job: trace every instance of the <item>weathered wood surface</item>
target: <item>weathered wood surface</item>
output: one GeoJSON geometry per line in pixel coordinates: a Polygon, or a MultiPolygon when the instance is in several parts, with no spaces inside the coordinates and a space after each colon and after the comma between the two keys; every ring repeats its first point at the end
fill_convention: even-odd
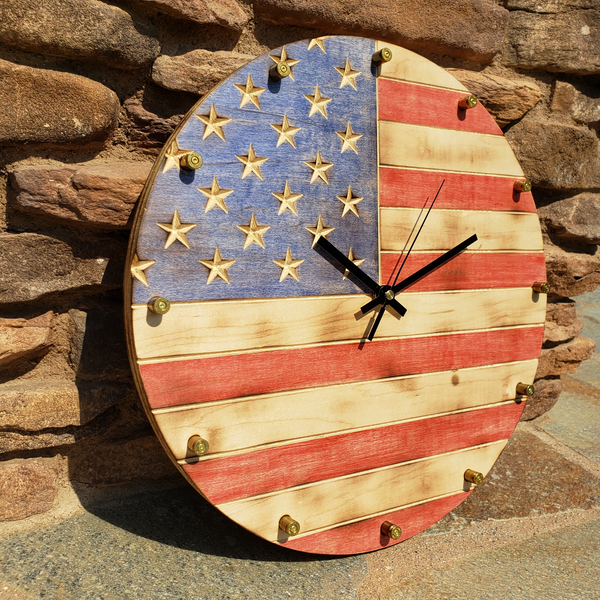
{"type": "Polygon", "coordinates": [[[279,517],[287,513],[299,522],[303,532],[307,533],[332,527],[336,525],[432,498],[462,491],[465,485],[463,476],[466,469],[470,468],[486,475],[505,446],[506,440],[470,449],[349,476],[306,485],[265,495],[217,505],[222,512],[243,526],[249,527],[259,535],[271,541],[276,541],[282,538],[278,531],[279,517]]]}
{"type": "Polygon", "coordinates": [[[192,435],[200,435],[209,442],[211,454],[236,451],[332,433],[372,427],[482,406],[515,399],[517,383],[532,381],[537,365],[536,360],[494,366],[443,372],[316,388],[187,406],[153,410],[154,416],[168,445],[177,459],[184,459],[188,455],[187,442],[192,435]]]}
{"type": "Polygon", "coordinates": [[[208,498],[213,504],[221,503],[314,482],[454,451],[509,438],[512,434],[524,407],[524,403],[509,402],[492,407],[358,431],[348,434],[317,438],[302,442],[188,464],[184,467],[190,478],[210,491],[208,498]]]}

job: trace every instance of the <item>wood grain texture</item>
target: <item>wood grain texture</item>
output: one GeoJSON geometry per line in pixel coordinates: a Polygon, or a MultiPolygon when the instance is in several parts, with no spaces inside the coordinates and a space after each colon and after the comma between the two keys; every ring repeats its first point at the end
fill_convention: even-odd
{"type": "Polygon", "coordinates": [[[379,77],[378,85],[379,119],[383,120],[456,130],[502,135],[502,131],[481,103],[468,110],[461,109],[458,105],[460,99],[467,95],[463,92],[433,88],[379,77]]]}
{"type": "Polygon", "coordinates": [[[360,518],[451,493],[464,491],[464,471],[468,468],[487,474],[507,442],[500,441],[488,445],[332,480],[328,480],[262,496],[216,505],[222,512],[243,526],[250,526],[256,534],[270,541],[283,541],[285,534],[278,535],[278,523],[280,516],[289,514],[300,523],[301,531],[306,533],[360,518]]]}
{"type": "Polygon", "coordinates": [[[518,192],[514,190],[514,182],[520,178],[470,174],[385,167],[379,167],[380,185],[380,206],[418,208],[423,207],[427,198],[432,199],[443,181],[443,188],[435,203],[436,208],[444,209],[493,210],[508,211],[537,212],[531,192],[518,192]]]}
{"type": "MultiPolygon", "coordinates": [[[[133,306],[133,323],[137,356],[141,359],[247,351],[258,348],[275,348],[288,345],[310,345],[332,341],[361,340],[367,326],[367,318],[356,320],[354,316],[369,297],[363,295],[346,297],[268,299],[260,301],[208,302],[172,304],[169,313],[161,317],[150,314],[146,306],[133,306]]],[[[496,290],[417,293],[405,293],[400,296],[407,309],[407,315],[398,321],[393,315],[386,315],[378,330],[378,338],[465,331],[501,327],[542,324],[545,319],[546,296],[534,294],[528,287],[496,290]]]]}
{"type": "Polygon", "coordinates": [[[210,443],[210,454],[236,451],[359,428],[366,428],[486,405],[514,399],[517,382],[532,382],[538,362],[534,360],[489,367],[451,371],[317,388],[169,409],[156,409],[154,416],[168,445],[178,460],[187,457],[187,442],[192,435],[200,435],[210,443]]]}
{"type": "Polygon", "coordinates": [[[211,460],[206,460],[183,466],[191,479],[207,490],[210,503],[217,504],[319,481],[453,451],[509,438],[512,434],[524,407],[524,403],[511,402],[489,408],[425,419],[327,437],[211,460]]]}
{"type": "Polygon", "coordinates": [[[200,359],[170,361],[140,365],[150,407],[160,408],[320,386],[380,379],[389,377],[450,370],[539,358],[544,326],[522,328],[510,328],[476,332],[389,340],[375,340],[359,349],[357,343],[328,345],[276,350],[237,355],[212,356],[200,359]]]}
{"type": "Polygon", "coordinates": [[[522,178],[523,173],[506,139],[500,136],[435,128],[409,124],[380,121],[379,126],[379,164],[383,166],[397,166],[402,167],[511,176],[522,178]]]}
{"type": "MultiPolygon", "coordinates": [[[[433,291],[457,289],[498,288],[521,287],[531,286],[534,281],[546,281],[545,259],[543,252],[533,253],[473,252],[466,251],[457,256],[445,265],[410,287],[410,291],[433,291]]],[[[412,252],[404,265],[399,280],[410,275],[439,257],[443,253],[412,252]]],[[[381,258],[382,280],[391,284],[394,280],[395,275],[404,259],[404,255],[396,253],[382,253],[381,258]]]]}
{"type": "Polygon", "coordinates": [[[449,73],[432,62],[415,53],[403,48],[387,42],[376,41],[376,47],[379,51],[383,47],[391,48],[393,57],[391,61],[382,65],[380,69],[380,77],[395,79],[437,87],[467,92],[469,91],[456,79],[449,73]]]}
{"type": "Polygon", "coordinates": [[[367,552],[391,546],[407,539],[428,528],[454,509],[468,497],[471,492],[460,492],[451,495],[373,517],[303,537],[293,537],[281,542],[286,547],[305,552],[337,555],[367,552]],[[388,521],[401,527],[402,534],[399,540],[392,540],[387,536],[381,534],[381,526],[384,521],[388,521]]]}
{"type": "MultiPolygon", "coordinates": [[[[427,234],[418,237],[414,250],[449,250],[473,234],[477,234],[478,239],[468,250],[518,250],[535,251],[544,249],[537,215],[533,213],[512,213],[496,211],[490,213],[482,211],[452,210],[433,208],[426,223],[427,234]]],[[[424,216],[419,208],[390,208],[380,208],[381,216],[380,230],[382,251],[402,251],[416,222],[424,216]]]]}

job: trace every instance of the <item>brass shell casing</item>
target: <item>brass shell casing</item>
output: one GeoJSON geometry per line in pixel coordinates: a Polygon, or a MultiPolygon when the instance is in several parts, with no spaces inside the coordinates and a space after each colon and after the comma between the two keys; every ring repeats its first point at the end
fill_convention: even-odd
{"type": "Polygon", "coordinates": [[[386,47],[378,51],[373,54],[372,57],[373,62],[379,64],[389,62],[392,60],[392,50],[386,47]]]}
{"type": "Polygon", "coordinates": [[[199,153],[193,152],[183,155],[180,159],[180,167],[185,170],[192,171],[190,170],[195,170],[201,167],[203,162],[202,158],[199,153]]]}
{"type": "Polygon", "coordinates": [[[209,442],[198,435],[194,435],[189,438],[188,443],[188,449],[194,454],[198,456],[202,456],[208,453],[209,449],[209,442]]]}
{"type": "Polygon", "coordinates": [[[462,98],[458,101],[458,105],[461,109],[465,110],[473,108],[477,105],[478,101],[476,95],[469,95],[469,96],[462,98]]]}
{"type": "Polygon", "coordinates": [[[529,397],[533,396],[535,392],[535,388],[532,384],[528,384],[522,383],[521,382],[517,384],[516,389],[516,393],[522,395],[528,396],[529,397]]]}
{"type": "Polygon", "coordinates": [[[484,483],[484,477],[482,473],[475,471],[471,469],[467,469],[464,474],[464,479],[467,481],[472,483],[476,485],[480,485],[484,483]]]}
{"type": "Polygon", "coordinates": [[[401,528],[397,525],[393,524],[388,521],[384,521],[381,526],[381,533],[386,536],[393,540],[397,540],[401,537],[402,533],[401,528]]]}
{"type": "Polygon", "coordinates": [[[170,309],[170,303],[168,299],[156,296],[151,298],[148,302],[148,309],[153,313],[158,315],[162,315],[167,313],[170,309]]]}
{"type": "Polygon", "coordinates": [[[276,80],[280,80],[287,77],[291,74],[291,69],[288,63],[284,61],[280,61],[279,63],[272,66],[269,70],[269,76],[276,80]]]}
{"type": "Polygon", "coordinates": [[[536,281],[532,286],[532,288],[535,292],[540,293],[547,294],[551,291],[551,287],[549,283],[547,282],[540,282],[536,281]]]}
{"type": "Polygon", "coordinates": [[[532,182],[529,180],[522,180],[518,181],[515,181],[514,186],[513,186],[515,191],[524,192],[530,192],[532,188],[532,182]]]}
{"type": "Polygon", "coordinates": [[[288,515],[285,515],[280,518],[279,523],[279,529],[280,529],[290,536],[294,536],[300,533],[300,524],[288,515]]]}

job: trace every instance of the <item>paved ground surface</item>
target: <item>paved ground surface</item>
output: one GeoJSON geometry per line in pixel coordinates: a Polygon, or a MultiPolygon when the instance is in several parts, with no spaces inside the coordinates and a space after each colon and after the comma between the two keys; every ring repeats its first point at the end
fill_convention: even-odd
{"type": "MultiPolygon", "coordinates": [[[[111,496],[86,506],[87,512],[45,528],[0,537],[0,595],[0,600],[120,600],[125,599],[164,600],[273,600],[536,599],[600,599],[600,353],[596,355],[565,381],[565,391],[555,408],[534,422],[521,424],[483,487],[477,489],[466,502],[428,531],[388,550],[355,557],[327,558],[308,556],[277,548],[242,530],[221,516],[185,484],[168,489],[153,487],[131,489],[131,493],[111,496]]],[[[585,322],[584,334],[596,340],[600,351],[600,290],[578,298],[580,316],[585,322]]]]}

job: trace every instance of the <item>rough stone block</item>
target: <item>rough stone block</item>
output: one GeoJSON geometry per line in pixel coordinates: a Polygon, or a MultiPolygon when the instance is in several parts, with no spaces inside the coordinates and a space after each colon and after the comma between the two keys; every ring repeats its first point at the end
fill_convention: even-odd
{"type": "MultiPolygon", "coordinates": [[[[214,24],[235,30],[242,30],[248,21],[248,17],[235,0],[137,0],[147,6],[151,6],[164,13],[177,18],[192,21],[201,24],[214,24]]],[[[136,0],[130,0],[134,5],[136,0]]]]}
{"type": "Polygon", "coordinates": [[[580,336],[566,343],[547,349],[542,349],[535,378],[542,379],[547,377],[570,373],[574,373],[581,362],[591,357],[595,350],[596,345],[593,340],[580,336]]]}
{"type": "Polygon", "coordinates": [[[0,521],[14,521],[45,512],[51,509],[56,495],[58,484],[58,466],[55,459],[38,458],[26,459],[19,459],[0,462],[0,521]]]}
{"type": "Polygon", "coordinates": [[[120,108],[118,97],[113,91],[101,84],[81,76],[69,73],[17,65],[0,59],[0,104],[3,108],[0,112],[0,145],[10,145],[28,143],[55,145],[66,144],[83,147],[92,144],[98,145],[106,141],[116,127],[120,108]]]}
{"type": "Polygon", "coordinates": [[[78,426],[84,425],[119,401],[124,396],[124,388],[115,385],[74,383],[69,381],[43,381],[30,379],[24,381],[0,385],[0,429],[15,431],[38,431],[50,428],[62,428],[73,425],[78,426]]]}
{"type": "Polygon", "coordinates": [[[570,252],[556,246],[546,245],[544,249],[548,281],[551,286],[552,293],[564,297],[571,297],[595,290],[600,283],[600,257],[597,250],[595,255],[570,252]]]}
{"type": "Polygon", "coordinates": [[[136,98],[126,99],[123,105],[127,114],[134,124],[130,133],[129,141],[132,146],[139,148],[153,154],[157,154],[162,148],[177,125],[178,125],[182,117],[176,116],[166,119],[164,119],[144,108],[141,101],[136,98]]]}
{"type": "Polygon", "coordinates": [[[542,69],[548,71],[587,75],[600,73],[600,10],[570,10],[553,14],[539,14],[522,11],[511,12],[506,42],[501,59],[503,64],[513,67],[529,69],[542,69]]]}
{"type": "Polygon", "coordinates": [[[527,114],[522,120],[511,127],[506,136],[525,173],[537,186],[563,190],[574,189],[587,189],[600,187],[600,144],[597,136],[586,127],[580,127],[534,119],[527,114]]]}
{"type": "Polygon", "coordinates": [[[534,382],[535,392],[533,396],[527,400],[525,408],[521,416],[520,420],[525,421],[533,419],[549,411],[557,402],[562,391],[562,383],[560,379],[539,379],[534,382]]]}
{"type": "Polygon", "coordinates": [[[501,127],[520,118],[538,103],[542,95],[540,88],[535,84],[521,80],[513,80],[489,74],[459,69],[449,69],[452,75],[458,79],[470,92],[474,94],[501,127]]]}
{"type": "Polygon", "coordinates": [[[0,3],[0,42],[26,51],[69,58],[96,61],[121,69],[136,69],[152,61],[158,54],[160,49],[155,28],[148,23],[133,20],[130,14],[123,10],[96,0],[21,0],[0,3]]]}
{"type": "Polygon", "coordinates": [[[61,167],[19,167],[10,174],[10,182],[15,193],[11,198],[11,205],[20,211],[54,218],[91,227],[112,229],[130,227],[130,216],[152,166],[148,163],[135,162],[129,163],[120,162],[96,165],[65,165],[61,167]]]}
{"type": "Polygon", "coordinates": [[[93,247],[83,247],[74,249],[64,241],[47,236],[31,233],[0,233],[0,305],[32,301],[51,293],[69,290],[98,289],[115,289],[121,286],[122,279],[123,257],[117,255],[124,250],[113,242],[107,240],[102,249],[95,252],[93,247]]]}
{"type": "Polygon", "coordinates": [[[567,113],[570,116],[577,122],[587,124],[591,124],[600,122],[600,98],[588,96],[582,93],[569,83],[560,81],[555,81],[553,85],[553,91],[550,109],[555,112],[567,113]]]}
{"type": "Polygon", "coordinates": [[[544,331],[544,342],[554,343],[567,341],[581,334],[583,327],[582,321],[577,318],[575,302],[556,302],[554,303],[548,303],[547,308],[546,319],[544,331]]]}
{"type": "Polygon", "coordinates": [[[600,244],[600,194],[588,193],[582,193],[573,197],[560,200],[538,209],[538,214],[546,229],[549,233],[562,239],[594,245],[600,244]]]}
{"type": "Polygon", "coordinates": [[[176,56],[160,55],[153,64],[152,77],[157,84],[167,89],[190,92],[200,95],[207,93],[223,79],[253,59],[254,56],[224,51],[211,52],[203,49],[197,49],[181,55],[176,56]]]}
{"type": "Polygon", "coordinates": [[[52,314],[51,311],[37,317],[29,319],[23,318],[10,319],[0,318],[0,368],[12,363],[37,357],[47,352],[51,345],[50,337],[52,314]]]}
{"type": "Polygon", "coordinates": [[[400,3],[393,0],[379,0],[376,5],[357,0],[322,0],[318,2],[311,0],[257,0],[254,4],[255,11],[266,21],[277,24],[300,26],[334,34],[359,35],[377,38],[423,53],[451,56],[488,64],[500,50],[508,22],[508,12],[503,8],[485,0],[431,0],[424,4],[421,0],[406,0],[400,3]]]}

